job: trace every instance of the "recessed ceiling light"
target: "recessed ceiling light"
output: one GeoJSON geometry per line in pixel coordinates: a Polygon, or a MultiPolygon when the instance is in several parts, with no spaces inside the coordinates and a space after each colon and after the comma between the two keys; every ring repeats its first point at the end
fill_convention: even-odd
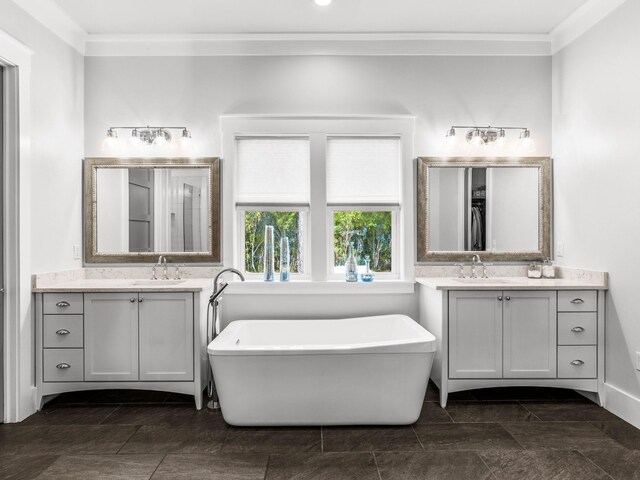
{"type": "Polygon", "coordinates": [[[330,3],[331,5],[332,0],[314,0],[316,4],[316,5],[321,6],[328,6],[330,3]]]}

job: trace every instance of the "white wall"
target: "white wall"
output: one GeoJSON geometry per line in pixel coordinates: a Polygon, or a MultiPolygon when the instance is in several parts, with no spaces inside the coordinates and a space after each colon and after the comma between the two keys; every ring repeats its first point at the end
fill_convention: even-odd
{"type": "Polygon", "coordinates": [[[31,179],[32,273],[76,268],[82,265],[81,260],[73,260],[72,244],[82,244],[82,186],[84,75],[84,57],[65,43],[12,2],[3,0],[0,4],[0,28],[33,50],[31,77],[31,179]]]}
{"type": "Polygon", "coordinates": [[[6,318],[7,346],[5,364],[5,412],[7,421],[21,420],[35,411],[34,379],[35,337],[31,297],[30,273],[73,268],[81,265],[81,260],[73,260],[72,244],[81,244],[81,161],[82,157],[84,58],[11,2],[3,0],[0,4],[0,29],[6,36],[14,38],[33,52],[29,67],[19,71],[21,82],[20,100],[30,99],[20,104],[20,122],[24,129],[21,133],[20,157],[20,266],[19,279],[11,278],[7,286],[7,300],[17,300],[17,305],[6,318]],[[29,83],[22,85],[28,74],[29,83]]]}
{"type": "Polygon", "coordinates": [[[107,128],[112,125],[149,124],[185,124],[193,133],[194,155],[216,155],[221,153],[219,116],[223,114],[411,114],[417,116],[415,152],[420,155],[447,154],[442,142],[446,129],[452,125],[464,123],[528,125],[537,142],[537,155],[550,154],[551,116],[551,63],[549,57],[364,57],[300,57],[87,57],[85,61],[85,152],[87,156],[102,155],[101,145],[107,128]]]}
{"type": "MultiPolygon", "coordinates": [[[[559,259],[561,264],[610,272],[610,287],[606,305],[606,383],[636,398],[640,397],[640,372],[635,370],[635,352],[640,352],[640,331],[638,293],[640,282],[640,257],[636,254],[640,243],[640,201],[638,197],[640,182],[640,145],[637,140],[640,129],[640,58],[639,52],[640,40],[640,0],[628,0],[595,27],[553,57],[553,154],[555,161],[555,241],[565,243],[565,257],[559,259]]],[[[640,426],[640,403],[636,403],[636,424],[640,426]]]]}

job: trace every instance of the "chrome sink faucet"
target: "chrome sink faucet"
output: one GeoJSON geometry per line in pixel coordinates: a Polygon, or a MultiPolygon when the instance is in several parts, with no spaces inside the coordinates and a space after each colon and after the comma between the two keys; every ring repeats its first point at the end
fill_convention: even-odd
{"type": "Polygon", "coordinates": [[[164,255],[160,255],[157,263],[153,268],[153,275],[152,279],[157,279],[155,272],[156,267],[160,266],[163,270],[162,271],[162,278],[163,280],[167,280],[169,279],[167,271],[167,260],[165,256],[164,255]]]}
{"type": "Polygon", "coordinates": [[[477,277],[476,270],[477,266],[481,266],[482,268],[482,274],[481,278],[488,278],[486,270],[486,266],[481,260],[479,255],[475,254],[472,258],[472,265],[471,278],[479,278],[478,275],[477,277]]]}
{"type": "Polygon", "coordinates": [[[476,269],[478,265],[482,265],[482,263],[480,258],[478,254],[474,254],[472,258],[471,278],[478,278],[476,273],[476,269]]]}

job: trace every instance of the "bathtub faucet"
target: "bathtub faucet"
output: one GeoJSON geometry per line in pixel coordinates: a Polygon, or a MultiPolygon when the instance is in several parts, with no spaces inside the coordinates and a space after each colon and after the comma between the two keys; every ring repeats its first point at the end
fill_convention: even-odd
{"type": "Polygon", "coordinates": [[[214,288],[212,296],[210,298],[210,303],[212,304],[220,297],[224,290],[228,285],[228,283],[219,283],[219,280],[222,275],[226,273],[233,273],[240,277],[241,281],[245,281],[245,277],[241,272],[236,269],[232,268],[227,268],[220,271],[216,276],[214,280],[214,288]]]}

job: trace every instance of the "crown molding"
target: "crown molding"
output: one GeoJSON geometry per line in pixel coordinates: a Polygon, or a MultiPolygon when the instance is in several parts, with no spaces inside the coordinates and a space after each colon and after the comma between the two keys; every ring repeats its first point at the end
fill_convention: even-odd
{"type": "Polygon", "coordinates": [[[59,37],[83,55],[90,56],[233,56],[306,55],[451,56],[547,56],[555,53],[571,43],[627,0],[589,0],[548,34],[476,34],[454,33],[316,33],[146,35],[107,35],[89,34],[81,27],[53,0],[12,0],[19,6],[59,37]]]}
{"type": "Polygon", "coordinates": [[[550,36],[552,40],[552,55],[566,47],[597,24],[621,5],[628,0],[589,0],[579,8],[571,15],[550,32],[550,36]]]}
{"type": "Polygon", "coordinates": [[[85,52],[85,41],[88,36],[87,32],[74,22],[70,16],[52,0],[13,0],[18,6],[24,10],[56,35],[84,56],[85,52]]]}
{"type": "Polygon", "coordinates": [[[551,41],[547,35],[454,34],[411,33],[384,34],[362,33],[343,34],[294,33],[290,34],[221,34],[199,35],[90,35],[86,40],[86,56],[205,56],[336,55],[391,55],[395,56],[458,55],[522,55],[545,56],[551,54],[551,41]]]}

